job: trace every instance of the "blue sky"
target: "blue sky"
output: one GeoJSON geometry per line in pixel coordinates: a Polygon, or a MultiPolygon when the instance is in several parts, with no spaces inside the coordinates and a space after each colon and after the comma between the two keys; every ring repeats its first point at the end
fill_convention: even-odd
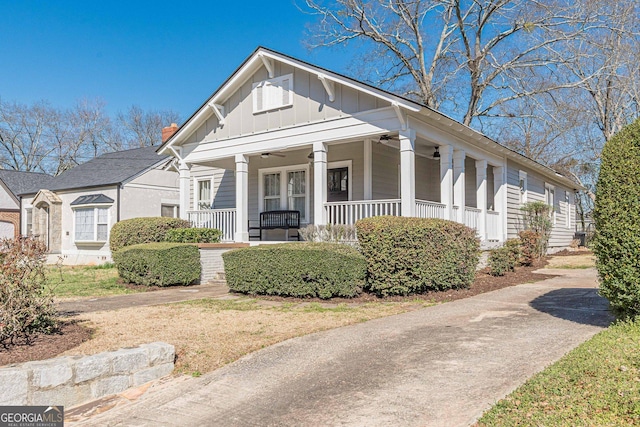
{"type": "Polygon", "coordinates": [[[172,109],[187,119],[257,46],[261,45],[339,72],[344,72],[350,57],[345,50],[308,50],[303,44],[306,25],[316,18],[302,13],[292,0],[270,1],[187,1],[183,2],[153,1],[64,1],[0,0],[2,19],[0,27],[0,100],[7,102],[29,103],[45,100],[55,107],[65,108],[73,106],[76,100],[100,98],[106,102],[109,114],[125,110],[134,104],[146,109],[163,110],[172,109]]]}

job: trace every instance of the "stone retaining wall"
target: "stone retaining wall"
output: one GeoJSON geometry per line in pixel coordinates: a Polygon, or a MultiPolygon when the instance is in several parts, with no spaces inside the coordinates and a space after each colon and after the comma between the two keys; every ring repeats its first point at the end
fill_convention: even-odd
{"type": "Polygon", "coordinates": [[[201,268],[202,266],[200,282],[203,284],[213,280],[219,280],[224,279],[224,265],[222,257],[223,253],[234,249],[248,247],[249,243],[212,243],[208,244],[198,244],[200,254],[201,268]]]}
{"type": "Polygon", "coordinates": [[[12,365],[0,369],[0,382],[2,389],[0,396],[0,405],[22,406],[27,405],[49,406],[54,405],[74,406],[109,395],[120,393],[128,388],[135,387],[170,374],[174,368],[175,351],[174,346],[159,341],[134,348],[130,348],[88,356],[72,356],[12,365]]]}

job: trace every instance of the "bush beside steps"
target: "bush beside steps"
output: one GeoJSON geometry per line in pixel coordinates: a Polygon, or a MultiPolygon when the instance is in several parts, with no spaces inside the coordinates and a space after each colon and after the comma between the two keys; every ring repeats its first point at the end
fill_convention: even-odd
{"type": "Polygon", "coordinates": [[[257,294],[302,297],[317,297],[325,299],[333,297],[353,297],[358,295],[365,283],[366,261],[358,251],[350,246],[332,243],[287,243],[285,244],[264,245],[233,250],[223,254],[227,284],[232,291],[250,294],[257,294]]]}
{"type": "Polygon", "coordinates": [[[165,242],[159,242],[127,246],[112,254],[120,277],[127,282],[141,285],[154,286],[187,285],[194,283],[199,280],[201,272],[200,255],[197,245],[190,244],[165,242]]]}

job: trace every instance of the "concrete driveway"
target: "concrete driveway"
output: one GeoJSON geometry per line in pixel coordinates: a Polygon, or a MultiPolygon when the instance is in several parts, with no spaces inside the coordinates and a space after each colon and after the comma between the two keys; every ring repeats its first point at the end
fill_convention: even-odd
{"type": "Polygon", "coordinates": [[[468,426],[493,404],[533,375],[608,325],[611,320],[606,301],[598,296],[595,269],[580,270],[545,270],[545,273],[562,275],[545,281],[507,288],[466,299],[290,340],[249,355],[232,364],[196,379],[171,381],[148,392],[136,401],[85,420],[81,425],[246,426],[317,426],[321,425],[388,426],[468,426]]]}

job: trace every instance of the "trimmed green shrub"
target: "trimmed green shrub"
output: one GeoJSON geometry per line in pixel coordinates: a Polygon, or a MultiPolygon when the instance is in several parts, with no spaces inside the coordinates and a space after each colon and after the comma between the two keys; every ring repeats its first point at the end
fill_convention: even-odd
{"type": "Polygon", "coordinates": [[[383,216],[363,219],[356,223],[359,245],[367,261],[367,289],[379,295],[403,295],[434,290],[443,290],[468,287],[474,280],[479,258],[479,241],[474,230],[456,222],[437,219],[425,219],[404,217],[383,216]]]}
{"type": "Polygon", "coordinates": [[[46,247],[42,242],[30,237],[25,238],[7,239],[0,239],[0,345],[7,347],[13,344],[30,343],[33,336],[38,333],[51,333],[57,330],[56,308],[53,301],[52,293],[48,287],[45,272],[45,258],[46,247]]]}
{"type": "Polygon", "coordinates": [[[190,285],[200,278],[201,270],[200,257],[198,247],[192,244],[165,242],[155,242],[128,246],[112,254],[120,277],[130,283],[151,286],[190,285]]]}
{"type": "Polygon", "coordinates": [[[522,240],[515,238],[513,239],[509,239],[505,242],[504,247],[508,248],[510,254],[512,265],[511,271],[514,270],[516,266],[520,266],[522,263],[521,259],[522,257],[522,240]]]}
{"type": "Polygon", "coordinates": [[[489,273],[494,276],[502,276],[509,271],[513,271],[515,266],[512,252],[509,247],[504,246],[499,248],[493,249],[490,251],[488,261],[489,273]]]}
{"type": "Polygon", "coordinates": [[[164,240],[169,242],[188,243],[219,243],[222,233],[219,229],[201,228],[175,228],[167,231],[164,240]]]}
{"type": "Polygon", "coordinates": [[[539,259],[541,240],[540,234],[534,231],[530,230],[524,230],[519,233],[521,244],[521,263],[526,266],[530,266],[539,259]]]}
{"type": "Polygon", "coordinates": [[[119,221],[113,226],[110,232],[109,244],[112,252],[115,252],[124,247],[137,244],[145,243],[160,242],[164,240],[168,230],[178,228],[186,228],[190,227],[189,221],[177,218],[159,217],[142,217],[119,221]]]}
{"type": "Polygon", "coordinates": [[[228,286],[233,291],[251,294],[279,295],[283,296],[328,298],[335,297],[354,297],[360,292],[365,282],[366,264],[364,257],[355,249],[347,245],[331,243],[302,243],[264,245],[234,250],[223,254],[225,273],[228,286]]]}
{"type": "Polygon", "coordinates": [[[619,132],[605,144],[602,152],[600,173],[597,181],[594,217],[596,226],[596,230],[593,248],[597,258],[596,265],[600,278],[600,294],[608,299],[613,310],[618,316],[633,318],[640,316],[640,121],[636,121],[619,132]]]}

